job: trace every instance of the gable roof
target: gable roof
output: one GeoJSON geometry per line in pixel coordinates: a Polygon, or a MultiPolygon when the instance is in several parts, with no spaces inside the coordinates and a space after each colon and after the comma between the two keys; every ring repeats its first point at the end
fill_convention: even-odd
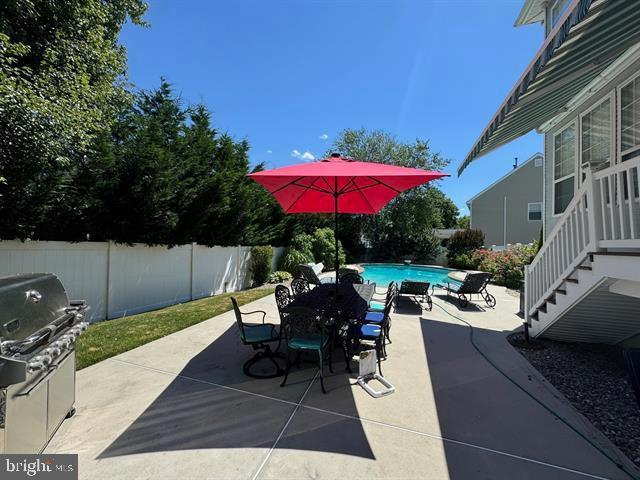
{"type": "Polygon", "coordinates": [[[514,168],[477,194],[472,197],[466,202],[467,206],[471,204],[473,200],[485,193],[508,178],[516,172],[532,161],[539,158],[542,159],[544,158],[542,153],[537,152],[515,168],[514,168]]]}

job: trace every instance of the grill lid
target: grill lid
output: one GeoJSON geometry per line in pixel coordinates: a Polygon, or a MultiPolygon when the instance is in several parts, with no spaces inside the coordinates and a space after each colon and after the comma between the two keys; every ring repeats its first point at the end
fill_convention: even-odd
{"type": "Polygon", "coordinates": [[[4,277],[0,277],[0,341],[25,339],[37,331],[66,315],[69,304],[68,296],[62,284],[56,275],[49,273],[30,273],[4,277]]]}

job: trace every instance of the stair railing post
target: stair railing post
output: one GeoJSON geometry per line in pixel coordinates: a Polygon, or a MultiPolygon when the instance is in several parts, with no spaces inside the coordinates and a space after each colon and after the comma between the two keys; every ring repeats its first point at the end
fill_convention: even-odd
{"type": "Polygon", "coordinates": [[[587,194],[587,216],[589,224],[589,237],[590,251],[595,251],[600,250],[599,243],[602,238],[602,219],[599,213],[601,210],[601,194],[598,181],[594,176],[592,169],[590,167],[586,172],[585,182],[588,186],[586,194],[587,194]]]}
{"type": "Polygon", "coordinates": [[[529,314],[531,289],[532,287],[530,283],[530,278],[529,265],[525,265],[524,268],[524,321],[530,326],[530,318],[529,314]]]}

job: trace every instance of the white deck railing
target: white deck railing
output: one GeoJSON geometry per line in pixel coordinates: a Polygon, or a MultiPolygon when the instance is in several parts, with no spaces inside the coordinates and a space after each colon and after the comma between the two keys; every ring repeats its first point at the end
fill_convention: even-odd
{"type": "Polygon", "coordinates": [[[640,248],[640,205],[639,201],[640,169],[640,156],[631,160],[618,164],[595,173],[588,171],[585,180],[547,237],[544,244],[530,265],[525,268],[525,310],[528,319],[553,293],[579,265],[585,261],[589,253],[606,248],[640,248]]]}

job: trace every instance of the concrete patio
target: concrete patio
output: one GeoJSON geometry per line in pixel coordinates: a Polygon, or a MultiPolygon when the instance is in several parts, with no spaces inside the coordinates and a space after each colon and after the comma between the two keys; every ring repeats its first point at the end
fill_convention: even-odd
{"type": "MultiPolygon", "coordinates": [[[[442,296],[435,296],[433,312],[422,311],[407,300],[393,316],[388,360],[382,363],[383,373],[397,388],[396,394],[375,400],[354,383],[356,375],[346,374],[340,354],[334,356],[334,375],[326,371],[327,395],[322,395],[316,372],[309,364],[293,370],[286,388],[279,387],[281,379],[255,380],[242,375],[242,363],[254,353],[239,342],[232,311],[78,372],[76,415],[64,423],[46,450],[52,453],[79,453],[80,479],[176,479],[294,479],[309,478],[468,479],[472,478],[515,479],[629,478],[615,464],[491,366],[470,344],[470,328],[448,314],[459,316],[474,325],[476,342],[489,358],[518,383],[630,470],[634,467],[505,341],[505,336],[522,324],[516,313],[519,299],[507,294],[503,287],[490,287],[499,302],[495,309],[469,307],[462,310],[442,296]]],[[[268,321],[278,322],[273,295],[243,307],[244,311],[260,309],[268,311],[268,321]]]]}

